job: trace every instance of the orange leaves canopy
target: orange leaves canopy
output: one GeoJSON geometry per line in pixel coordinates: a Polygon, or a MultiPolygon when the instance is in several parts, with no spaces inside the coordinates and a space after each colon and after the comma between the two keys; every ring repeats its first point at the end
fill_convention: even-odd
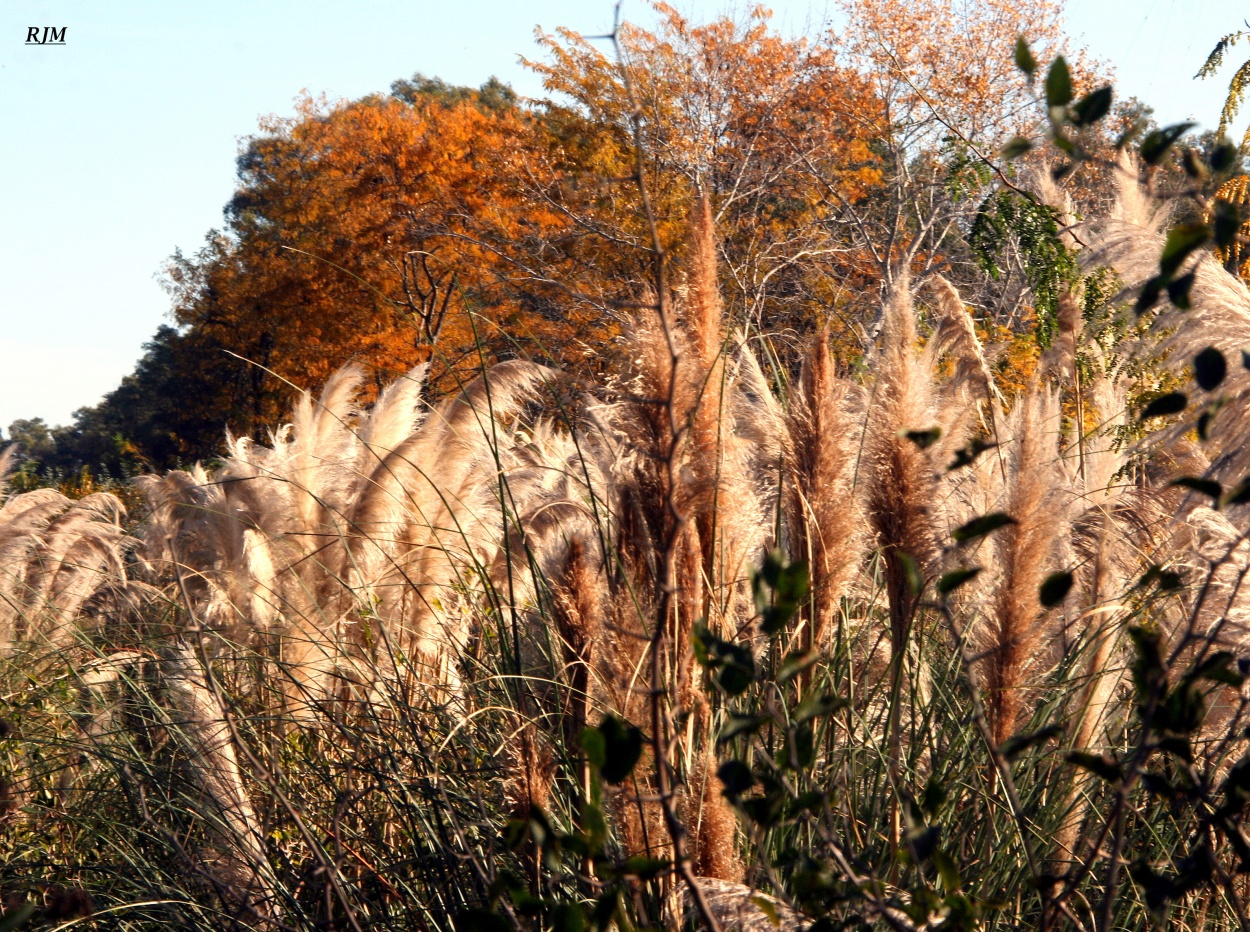
{"type": "Polygon", "coordinates": [[[635,115],[645,154],[643,172],[656,210],[662,243],[680,266],[691,205],[705,195],[714,207],[727,320],[732,327],[803,330],[818,323],[849,345],[858,341],[876,292],[870,286],[912,238],[925,262],[940,260],[958,225],[951,196],[941,137],[950,132],[993,145],[1016,128],[1029,97],[1009,58],[1017,33],[1026,30],[1043,58],[1061,44],[1057,0],[844,0],[850,22],[846,34],[790,39],[771,30],[766,8],[695,25],[666,3],[654,3],[654,30],[626,24],[619,31],[621,58],[565,29],[538,39],[546,60],[529,62],[554,99],[523,105],[498,81],[475,91],[421,78],[393,85],[392,94],[333,104],[305,99],[290,118],[268,118],[240,156],[238,190],[227,211],[228,226],[194,256],[176,255],[168,268],[181,355],[200,359],[198,405],[229,413],[236,432],[272,427],[292,386],[315,385],[352,357],[377,373],[377,384],[431,357],[437,387],[447,391],[485,356],[528,355],[575,369],[595,366],[619,322],[621,306],[637,300],[647,276],[650,240],[633,180],[635,115]],[[943,217],[927,234],[918,216],[943,217]]]}
{"type": "Polygon", "coordinates": [[[483,316],[477,327],[489,339],[491,317],[513,312],[517,297],[507,291],[508,269],[492,243],[523,241],[559,222],[542,203],[531,201],[513,179],[532,169],[530,119],[515,107],[481,107],[472,102],[447,103],[428,96],[410,102],[379,97],[332,105],[305,99],[292,118],[266,120],[239,158],[240,187],[227,210],[231,236],[215,235],[197,257],[176,257],[170,268],[177,322],[212,337],[216,343],[260,368],[239,374],[252,396],[251,413],[262,422],[274,414],[286,380],[301,386],[318,383],[353,356],[377,372],[379,383],[431,356],[436,335],[445,371],[477,365],[472,311],[483,316]]]}

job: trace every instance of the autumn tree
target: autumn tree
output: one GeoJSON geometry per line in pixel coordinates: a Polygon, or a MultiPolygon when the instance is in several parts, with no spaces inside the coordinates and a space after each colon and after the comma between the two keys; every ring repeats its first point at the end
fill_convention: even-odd
{"type": "Polygon", "coordinates": [[[920,257],[936,262],[969,221],[968,208],[1006,180],[994,172],[1002,146],[1014,135],[1028,132],[1039,120],[1036,92],[1012,60],[1012,51],[1019,37],[1027,35],[1036,53],[1047,60],[1065,51],[1061,0],[841,0],[848,23],[840,44],[883,104],[870,131],[881,145],[888,196],[879,200],[876,213],[854,210],[857,232],[872,253],[887,280],[893,267],[920,257]]]}
{"type": "Polygon", "coordinates": [[[725,16],[697,26],[665,2],[652,4],[659,21],[653,32],[627,22],[618,28],[619,62],[612,48],[564,30],[538,36],[547,61],[528,60],[552,95],[543,118],[555,144],[553,166],[565,182],[558,195],[582,228],[599,234],[599,242],[588,247],[637,280],[639,268],[622,267],[620,250],[605,245],[629,245],[636,264],[646,240],[632,184],[635,119],[665,247],[679,250],[688,222],[688,210],[699,195],[713,203],[733,320],[771,328],[811,321],[817,306],[834,298],[812,294],[807,276],[814,260],[854,265],[823,188],[834,184],[843,198],[858,202],[876,187],[880,174],[868,131],[880,107],[861,77],[841,63],[830,43],[783,37],[770,28],[770,11],[758,6],[740,20],[725,16]]]}
{"type": "Polygon", "coordinates": [[[419,75],[393,84],[390,94],[349,101],[302,100],[291,117],[268,117],[238,157],[238,188],[226,210],[226,224],[197,253],[174,255],[167,276],[177,327],[161,335],[116,400],[131,397],[137,385],[161,385],[166,404],[139,404],[130,420],[113,401],[85,411],[67,440],[115,459],[130,444],[154,466],[216,453],[224,427],[253,435],[273,426],[293,388],[317,384],[351,358],[375,372],[375,386],[428,358],[437,391],[447,391],[484,362],[514,354],[540,359],[592,377],[628,308],[644,298],[651,241],[634,179],[638,146],[662,241],[681,273],[690,208],[706,197],[714,212],[728,323],[773,340],[779,377],[793,361],[794,336],[819,326],[831,328],[843,363],[869,345],[879,280],[909,262],[919,274],[939,268],[974,294],[988,287],[971,241],[978,210],[1018,184],[997,156],[1004,140],[1038,117],[1036,92],[1010,60],[1013,43],[1026,30],[1041,57],[1062,49],[1057,0],[1026,0],[1018,4],[961,0],[847,0],[847,28],[803,38],[782,37],[771,26],[767,9],[696,25],[666,3],[655,3],[656,26],[620,25],[615,48],[563,30],[538,36],[543,58],[526,63],[541,75],[550,100],[524,102],[497,80],[471,90],[419,75]]]}
{"type": "MultiPolygon", "coordinates": [[[[920,277],[939,268],[973,295],[1017,306],[1029,301],[1031,282],[1021,273],[996,282],[986,275],[971,237],[979,215],[996,207],[995,196],[1005,190],[1027,194],[1027,175],[1000,159],[1003,144],[1045,118],[1038,91],[1012,61],[1016,40],[1027,32],[1036,53],[1047,60],[1066,50],[1059,0],[1007,3],[954,0],[846,0],[846,28],[788,40],[769,30],[769,11],[758,7],[740,21],[727,17],[696,26],[664,2],[653,4],[659,23],[652,32],[626,23],[618,31],[621,62],[608,49],[567,31],[539,36],[549,60],[531,63],[556,97],[547,114],[574,165],[558,166],[571,177],[627,177],[635,112],[666,246],[679,245],[685,206],[695,190],[709,194],[714,204],[731,319],[773,331],[831,326],[842,357],[857,354],[869,340],[879,299],[876,285],[907,265],[920,277]]],[[[590,200],[577,215],[588,229],[610,228],[620,240],[633,244],[639,237],[637,205],[617,185],[611,199],[590,200]]],[[[1093,66],[1071,55],[1071,77],[1078,87],[1091,83],[1093,66]]]]}
{"type": "Polygon", "coordinates": [[[515,178],[533,171],[532,120],[497,82],[476,93],[420,78],[397,84],[394,94],[332,104],[305,98],[291,118],[267,118],[239,158],[239,187],[227,210],[228,226],[195,255],[175,255],[168,276],[177,322],[222,354],[231,354],[236,377],[220,388],[227,396],[220,408],[240,415],[234,429],[250,431],[271,423],[291,385],[317,384],[350,358],[375,371],[379,384],[432,355],[438,375],[450,384],[479,365],[479,344],[489,353],[514,352],[509,341],[528,338],[558,354],[570,328],[503,260],[499,244],[522,250],[533,240],[546,242],[560,222],[546,204],[530,200],[515,178]]]}
{"type": "MultiPolygon", "coordinates": [[[[198,411],[211,411],[238,433],[272,428],[292,387],[316,384],[349,358],[371,367],[379,384],[427,357],[433,361],[436,390],[447,391],[486,358],[520,354],[592,371],[625,306],[638,300],[646,246],[631,175],[631,86],[645,102],[644,136],[664,237],[675,246],[683,240],[695,193],[707,193],[716,205],[738,322],[801,324],[814,314],[806,278],[811,260],[847,251],[816,186],[835,181],[851,199],[865,197],[876,182],[875,155],[857,128],[873,102],[854,74],[839,66],[830,48],[777,37],[761,9],[739,23],[727,17],[696,26],[663,5],[657,32],[624,26],[625,67],[569,32],[542,40],[552,61],[537,65],[555,99],[527,107],[496,80],[474,91],[418,75],[394,84],[390,95],[336,103],[304,99],[290,118],[267,118],[239,156],[239,182],[222,231],[213,231],[197,254],[175,254],[167,274],[178,329],[158,349],[181,353],[184,384],[170,387],[185,398],[162,415],[181,458],[210,455],[217,450],[221,429],[202,431],[198,411]],[[802,166],[820,165],[819,180],[802,166]]],[[[162,434],[138,423],[117,436],[162,434]]],[[[160,466],[169,464],[170,446],[155,438],[160,466]]],[[[86,421],[78,437],[97,435],[86,421]]]]}

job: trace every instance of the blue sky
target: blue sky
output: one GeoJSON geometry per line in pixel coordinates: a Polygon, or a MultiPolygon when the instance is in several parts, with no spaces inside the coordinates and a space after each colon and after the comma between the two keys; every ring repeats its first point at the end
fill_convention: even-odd
{"type": "MultiPolygon", "coordinates": [[[[254,131],[258,115],[289,112],[300,91],[348,98],[383,89],[418,70],[458,84],[478,85],[494,73],[528,96],[542,93],[534,77],[518,64],[518,55],[535,55],[534,28],[566,26],[591,35],[609,31],[613,4],[599,0],[458,0],[334,0],[216,0],[206,3],[5,0],[0,6],[0,176],[5,179],[0,225],[0,429],[19,416],[67,423],[74,408],[95,403],[133,367],[143,343],[166,318],[168,302],[157,277],[165,259],[177,248],[193,252],[222,220],[222,208],[232,191],[237,140],[254,131]],[[26,47],[26,29],[33,26],[68,27],[64,47],[26,47]]],[[[1117,90],[1153,104],[1162,123],[1194,118],[1207,126],[1217,121],[1225,84],[1190,80],[1219,36],[1243,26],[1250,7],[1234,0],[1203,3],[1199,17],[1185,0],[1086,0],[1069,4],[1068,32],[1097,57],[1115,64],[1117,90]]],[[[828,8],[822,1],[777,0],[775,23],[789,33],[825,19],[828,8]]],[[[722,5],[703,2],[681,5],[697,15],[715,14],[722,5]]],[[[624,15],[645,19],[647,10],[639,0],[625,0],[624,15]]]]}

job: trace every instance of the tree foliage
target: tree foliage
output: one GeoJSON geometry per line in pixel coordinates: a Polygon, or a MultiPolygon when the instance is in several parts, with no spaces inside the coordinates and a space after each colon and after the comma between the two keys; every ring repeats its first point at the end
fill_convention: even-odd
{"type": "MultiPolygon", "coordinates": [[[[1247,89],[1250,85],[1250,59],[1238,66],[1230,80],[1229,87],[1221,112],[1217,134],[1223,137],[1231,127],[1244,101],[1247,89]]],[[[1214,77],[1223,64],[1226,55],[1231,48],[1242,40],[1250,40],[1250,30],[1239,30],[1222,36],[1195,77],[1202,78],[1214,77]]],[[[1250,128],[1248,128],[1241,142],[1243,150],[1250,142],[1250,128]]]]}
{"type": "Polygon", "coordinates": [[[267,120],[239,157],[239,187],[227,210],[228,228],[193,256],[176,255],[168,268],[176,321],[233,357],[231,385],[223,387],[242,430],[270,424],[291,386],[319,381],[348,359],[356,359],[376,373],[379,382],[430,357],[437,338],[440,370],[449,380],[478,365],[473,348],[480,336],[494,350],[504,345],[495,326],[545,339],[569,338],[567,331],[554,332],[523,287],[513,291],[496,243],[545,239],[560,222],[550,209],[530,198],[513,180],[533,168],[531,121],[496,84],[478,94],[420,81],[397,84],[397,95],[333,104],[306,99],[292,118],[267,120]]]}
{"type": "MultiPolygon", "coordinates": [[[[542,57],[525,63],[540,75],[551,99],[527,102],[494,78],[475,90],[421,75],[394,82],[389,93],[336,102],[304,98],[290,117],[266,117],[239,153],[237,186],[222,229],[211,231],[198,252],[174,254],[165,272],[175,326],[157,334],[136,371],[102,405],[80,411],[41,458],[62,468],[101,463],[113,469],[168,466],[218,454],[225,431],[254,434],[273,428],[295,389],[322,382],[349,359],[371,371],[374,387],[428,359],[435,393],[451,392],[482,365],[518,355],[590,375],[600,372],[628,310],[646,297],[650,232],[633,178],[636,130],[659,237],[682,275],[690,206],[705,196],[714,209],[727,318],[749,335],[768,332],[776,379],[797,373],[796,337],[818,328],[829,330],[837,357],[850,366],[862,355],[877,312],[873,282],[906,265],[919,277],[941,270],[968,295],[1013,293],[1014,304],[1050,314],[1056,283],[1023,266],[996,279],[986,275],[985,218],[993,213],[996,244],[1028,239],[999,210],[1007,176],[988,167],[1004,140],[1037,125],[1037,92],[1006,51],[1026,29],[1038,56],[1065,50],[1056,0],[980,4],[960,0],[865,0],[846,4],[847,28],[795,39],[778,33],[764,7],[700,24],[657,1],[652,29],[622,23],[617,35],[621,55],[565,29],[537,37],[542,57]]],[[[1031,310],[983,325],[1013,342],[1035,317],[1031,310]]],[[[1090,68],[1076,56],[1069,77],[1078,91],[1089,83],[1090,68]]],[[[995,261],[1023,263],[1012,248],[995,261]]]]}

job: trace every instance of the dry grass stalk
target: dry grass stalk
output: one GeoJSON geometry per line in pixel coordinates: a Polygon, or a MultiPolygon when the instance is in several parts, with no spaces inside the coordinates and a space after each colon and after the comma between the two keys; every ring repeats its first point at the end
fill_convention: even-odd
{"type": "Polygon", "coordinates": [[[556,764],[550,743],[532,721],[524,721],[517,726],[510,740],[501,750],[508,763],[503,791],[515,818],[526,819],[536,812],[547,810],[550,801],[556,764]]]}
{"type": "MultiPolygon", "coordinates": [[[[1041,366],[1057,385],[1069,386],[1076,375],[1077,350],[1080,342],[1083,319],[1080,302],[1071,290],[1065,290],[1058,299],[1056,318],[1057,331],[1050,346],[1042,358],[1041,366]]],[[[1076,390],[1079,398],[1079,385],[1076,390]]]]}
{"type": "Polygon", "coordinates": [[[951,283],[940,275],[935,275],[931,284],[937,300],[939,314],[936,328],[925,349],[926,360],[932,368],[943,355],[954,360],[954,374],[942,387],[943,393],[949,397],[964,392],[966,386],[976,400],[1003,403],[1003,397],[994,380],[993,373],[975,330],[974,323],[958,292],[951,283]]]}
{"type": "Polygon", "coordinates": [[[235,908],[254,915],[263,915],[273,898],[263,832],[244,783],[226,713],[215,691],[209,688],[202,665],[192,649],[180,641],[167,647],[160,662],[162,695],[168,704],[169,720],[166,729],[186,754],[189,775],[203,795],[204,811],[211,814],[207,824],[218,845],[205,866],[215,883],[223,887],[223,896],[235,908]]]}
{"type": "MultiPolygon", "coordinates": [[[[751,932],[801,932],[812,924],[810,918],[799,913],[774,897],[741,883],[701,876],[698,882],[709,907],[723,928],[751,932]],[[768,912],[759,904],[767,904],[768,912]]],[[[692,921],[697,917],[693,905],[684,891],[680,897],[674,925],[692,921]]]]}
{"type": "MultiPolygon", "coordinates": [[[[823,650],[854,575],[877,550],[888,604],[893,699],[887,728],[892,777],[899,778],[903,677],[926,703],[911,627],[919,599],[911,567],[926,581],[969,554],[940,547],[943,533],[973,516],[1004,509],[1015,521],[980,544],[984,572],[951,601],[961,610],[984,605],[983,617],[969,628],[994,740],[1001,745],[1026,720],[1040,679],[1073,644],[1084,645],[1087,681],[1073,710],[1073,744],[1096,748],[1114,707],[1117,596],[1148,563],[1206,559],[1204,544],[1236,544],[1237,527],[1165,487],[1176,472],[1206,465],[1177,434],[1135,469],[1111,436],[1124,391],[1107,376],[1074,393],[1108,422],[1086,438],[1079,406],[1081,468],[1067,468],[1057,389],[1036,384],[1008,415],[968,312],[953,285],[937,276],[933,334],[922,348],[906,275],[886,298],[881,346],[871,357],[871,395],[837,374],[824,333],[811,343],[788,412],[783,413],[750,345],[726,329],[710,204],[693,211],[687,286],[681,301],[658,295],[625,333],[622,358],[603,400],[586,395],[560,423],[526,416],[549,371],[520,361],[502,364],[437,406],[422,403],[423,368],[385,389],[369,411],[358,406],[362,373],[347,366],[315,396],[301,394],[290,421],[264,444],[231,438],[224,464],[142,479],[152,507],[144,552],[156,577],[185,584],[189,613],[214,633],[262,647],[274,634],[287,681],[287,719],[311,723],[330,700],[351,694],[374,699],[401,680],[456,696],[458,668],[487,619],[505,616],[526,622],[516,654],[515,740],[502,749],[512,765],[505,789],[517,815],[548,806],[556,794],[557,754],[541,723],[557,710],[566,747],[604,710],[641,723],[646,717],[650,629],[667,586],[676,592],[659,663],[684,729],[673,740],[672,760],[685,785],[677,791],[699,873],[729,881],[743,877],[736,816],[716,782],[710,701],[690,660],[691,628],[702,618],[724,637],[753,638],[747,576],[774,540],[778,507],[786,546],[810,564],[815,591],[806,644],[823,650]],[[1049,571],[1080,563],[1074,623],[1040,604],[1039,586],[1049,571]],[[956,474],[946,468],[978,419],[1002,445],[956,474]],[[664,575],[664,549],[673,537],[674,567],[664,575]]],[[[120,505],[107,494],[72,502],[43,490],[8,500],[0,512],[0,631],[6,643],[67,631],[126,584],[120,505]]],[[[217,817],[224,851],[213,872],[248,898],[263,897],[265,851],[222,705],[186,642],[177,639],[163,660],[166,700],[192,756],[194,778],[217,817]]],[[[1202,342],[1250,343],[1250,297],[1198,262],[1195,325],[1164,342],[1178,359],[1202,342]]],[[[1159,219],[1133,183],[1123,188],[1118,215],[1099,227],[1087,261],[1113,261],[1129,281],[1157,262],[1159,219]]],[[[673,850],[642,761],[637,786],[608,795],[626,850],[663,857],[673,850]]],[[[1216,574],[1217,607],[1199,613],[1198,624],[1240,645],[1250,637],[1250,604],[1235,587],[1250,560],[1241,552],[1216,574]]],[[[1060,298],[1058,338],[1041,369],[1067,391],[1083,338],[1079,301],[1072,292],[1060,298]]],[[[1223,413],[1217,471],[1239,466],[1250,430],[1223,413]]],[[[1076,780],[1058,840],[1061,851],[1075,850],[1084,813],[1076,780]]],[[[1233,375],[1231,412],[1250,404],[1250,376],[1233,375]]]]}
{"type": "MultiPolygon", "coordinates": [[[[1082,615],[1087,622],[1084,637],[1085,658],[1082,665],[1086,684],[1075,696],[1074,721],[1070,730],[1072,748],[1099,753],[1102,743],[1099,739],[1108,723],[1114,696],[1122,679],[1122,670],[1113,668],[1122,613],[1112,599],[1123,591],[1125,580],[1113,567],[1114,534],[1120,530],[1108,513],[1104,511],[1098,533],[1090,583],[1086,591],[1086,608],[1082,615]]],[[[1066,794],[1066,815],[1055,837],[1054,857],[1064,860],[1076,858],[1080,830],[1089,808],[1084,795],[1092,784],[1093,776],[1087,771],[1076,768],[1066,794]]]]}
{"type": "Polygon", "coordinates": [[[362,650],[375,655],[368,667],[433,683],[454,680],[454,657],[469,638],[462,594],[498,549],[498,472],[510,434],[498,424],[512,415],[548,373],[540,367],[508,362],[492,371],[490,387],[481,378],[427,414],[418,407],[423,369],[387,389],[367,415],[354,407],[361,373],[349,367],[333,377],[316,404],[307,392],[300,398],[292,424],[276,432],[269,449],[245,439],[233,440],[225,464],[211,475],[200,469],[141,480],[154,509],[146,549],[157,568],[181,568],[206,624],[244,640],[274,627],[281,633],[282,663],[290,675],[293,709],[328,697],[338,674],[357,675],[342,659],[362,650]]]}
{"type": "Polygon", "coordinates": [[[126,582],[126,550],[133,542],[121,528],[126,509],[111,493],[97,491],[75,502],[53,489],[40,489],[10,497],[0,508],[0,657],[10,653],[19,642],[30,642],[63,649],[73,644],[80,615],[94,596],[126,582]]]}
{"type": "Polygon", "coordinates": [[[788,526],[792,529],[794,556],[808,562],[815,602],[806,637],[808,647],[825,649],[839,603],[861,561],[863,518],[853,488],[857,439],[860,427],[855,409],[856,391],[852,385],[836,376],[825,332],[811,341],[786,422],[791,472],[787,501],[788,526]]]}
{"type": "Polygon", "coordinates": [[[694,849],[695,872],[701,877],[741,883],[745,870],[738,844],[738,815],[721,792],[721,783],[714,774],[715,760],[709,741],[704,753],[704,761],[692,772],[691,783],[694,790],[690,798],[691,815],[687,816],[687,821],[692,824],[692,835],[695,842],[694,849]]]}
{"type": "MultiPolygon", "coordinates": [[[[1187,379],[1194,355],[1212,345],[1230,359],[1227,378],[1218,391],[1230,401],[1212,417],[1208,433],[1212,477],[1222,481],[1239,481],[1250,469],[1250,421],[1241,415],[1250,400],[1250,372],[1236,364],[1242,348],[1250,343],[1250,292],[1242,281],[1227,272],[1209,253],[1202,252],[1189,259],[1177,275],[1193,272],[1196,277],[1190,291],[1191,310],[1181,311],[1167,302],[1160,303],[1150,337],[1136,351],[1143,354],[1164,353],[1171,368],[1187,379]]],[[[1110,266],[1124,282],[1126,295],[1134,297],[1142,284],[1159,272],[1159,259],[1164,243],[1162,228],[1168,218],[1168,204],[1152,198],[1138,179],[1137,166],[1125,154],[1120,164],[1116,204],[1110,217],[1094,225],[1093,234],[1081,260],[1084,267],[1110,266]]],[[[1190,412],[1174,428],[1155,437],[1157,443],[1174,444],[1193,428],[1203,406],[1191,403],[1190,412]]]]}
{"type": "Polygon", "coordinates": [[[987,710],[994,739],[999,745],[1012,735],[1029,707],[1025,695],[1035,675],[1053,661],[1058,625],[1043,609],[1038,596],[1042,581],[1056,567],[1056,558],[1068,532],[1071,488],[1058,450],[1059,424],[1058,399],[1054,393],[1035,387],[1015,408],[1007,425],[1013,439],[1008,446],[1005,511],[1015,522],[996,532],[992,544],[997,584],[985,623],[974,629],[974,640],[981,659],[976,668],[987,695],[987,710]]]}
{"type": "Polygon", "coordinates": [[[889,611],[891,659],[901,666],[916,599],[909,577],[909,560],[926,576],[935,568],[939,551],[934,504],[937,500],[935,478],[940,468],[932,451],[938,446],[909,438],[907,433],[928,431],[936,426],[931,373],[918,357],[915,318],[906,275],[900,275],[885,303],[881,347],[873,362],[877,374],[867,412],[864,461],[858,468],[859,481],[863,484],[867,517],[882,556],[889,611]]]}

